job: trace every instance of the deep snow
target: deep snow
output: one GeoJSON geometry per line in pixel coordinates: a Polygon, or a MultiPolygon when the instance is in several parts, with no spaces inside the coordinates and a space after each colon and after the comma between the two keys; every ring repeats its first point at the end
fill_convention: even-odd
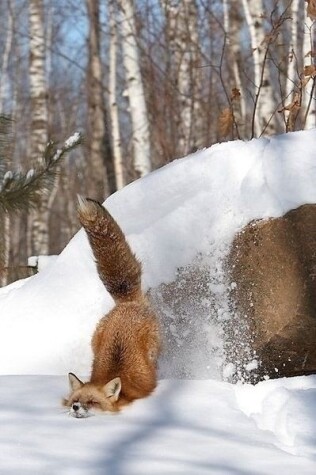
{"type": "MultiPolygon", "coordinates": [[[[160,366],[160,375],[171,379],[160,383],[154,395],[127,408],[122,415],[93,417],[81,421],[68,417],[58,403],[67,392],[67,372],[74,371],[80,376],[89,374],[91,359],[90,338],[97,321],[113,304],[99,281],[85,235],[81,230],[72,240],[59,257],[35,276],[0,290],[0,375],[0,473],[90,474],[175,473],[197,474],[202,473],[226,474],[314,473],[316,464],[315,441],[316,380],[314,376],[263,382],[255,386],[241,385],[233,386],[221,380],[233,372],[234,362],[225,361],[223,321],[230,317],[226,290],[235,283],[226,281],[222,265],[235,233],[253,219],[279,216],[303,203],[316,203],[316,131],[312,130],[272,138],[221,144],[176,161],[125,188],[108,199],[105,203],[127,235],[132,247],[143,263],[144,273],[143,285],[159,310],[166,336],[166,350],[160,366]],[[202,268],[204,272],[193,279],[194,271],[202,268]],[[198,286],[202,274],[204,287],[198,286]],[[190,380],[179,380],[179,375],[190,380]]],[[[251,354],[247,366],[250,372],[257,365],[251,354]]]]}
{"type": "Polygon", "coordinates": [[[255,388],[247,386],[234,386],[228,383],[215,381],[162,381],[153,396],[135,403],[119,415],[94,416],[84,419],[76,419],[67,415],[59,405],[59,398],[65,392],[66,378],[42,376],[0,377],[0,475],[18,474],[33,475],[123,475],[176,474],[197,475],[208,474],[269,475],[283,473],[290,475],[314,475],[316,463],[315,441],[316,377],[304,377],[260,383],[255,388]],[[242,411],[245,403],[247,415],[242,411]]]}

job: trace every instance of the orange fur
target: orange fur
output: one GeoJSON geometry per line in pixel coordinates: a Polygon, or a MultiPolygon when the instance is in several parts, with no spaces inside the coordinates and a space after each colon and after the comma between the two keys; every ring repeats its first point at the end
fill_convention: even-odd
{"type": "Polygon", "coordinates": [[[71,392],[69,398],[64,400],[64,404],[70,407],[77,403],[87,410],[92,407],[105,411],[118,411],[123,406],[138,398],[142,398],[150,394],[156,386],[157,378],[157,360],[160,348],[160,338],[158,322],[155,315],[141,289],[141,266],[132,252],[120,228],[113,218],[102,205],[92,200],[80,198],[78,211],[79,219],[87,233],[89,241],[95,257],[100,278],[116,302],[116,306],[104,317],[99,321],[92,339],[92,347],[94,356],[90,381],[85,384],[70,372],[69,377],[71,392]]]}

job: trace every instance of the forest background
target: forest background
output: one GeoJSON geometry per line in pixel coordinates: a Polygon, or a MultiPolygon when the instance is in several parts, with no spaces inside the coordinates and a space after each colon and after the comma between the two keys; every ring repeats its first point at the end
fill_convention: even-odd
{"type": "Polygon", "coordinates": [[[2,286],[33,271],[27,263],[30,256],[59,254],[79,227],[76,215],[76,193],[82,194],[102,201],[109,195],[134,180],[174,159],[221,141],[252,138],[315,127],[315,82],[316,66],[314,21],[316,17],[316,0],[121,0],[1,0],[0,5],[0,115],[12,119],[5,127],[6,140],[1,139],[0,168],[0,278],[2,286]],[[13,210],[3,204],[8,193],[27,202],[22,192],[41,171],[52,166],[54,170],[44,191],[38,194],[37,208],[31,210],[24,206],[13,206],[13,210]],[[79,131],[81,145],[74,148],[66,140],[79,131]],[[56,146],[50,155],[47,146],[52,140],[56,146]]]}

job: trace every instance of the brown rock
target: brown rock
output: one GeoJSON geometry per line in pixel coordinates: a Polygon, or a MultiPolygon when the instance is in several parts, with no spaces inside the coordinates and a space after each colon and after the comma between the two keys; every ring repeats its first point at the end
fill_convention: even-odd
{"type": "Polygon", "coordinates": [[[236,315],[227,330],[234,342],[235,347],[230,352],[232,358],[240,357],[245,358],[244,349],[245,345],[252,348],[261,363],[259,377],[266,374],[271,377],[304,374],[316,371],[316,204],[310,204],[291,211],[279,218],[251,222],[235,237],[228,262],[228,268],[232,282],[237,284],[231,293],[232,306],[236,311],[236,315]]]}

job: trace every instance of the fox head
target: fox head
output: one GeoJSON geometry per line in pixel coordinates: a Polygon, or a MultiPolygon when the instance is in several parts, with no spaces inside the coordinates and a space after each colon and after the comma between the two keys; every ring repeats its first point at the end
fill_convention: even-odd
{"type": "Polygon", "coordinates": [[[78,418],[87,416],[88,412],[101,411],[118,412],[118,406],[117,402],[121,391],[121,379],[118,377],[112,380],[104,385],[100,384],[95,384],[90,382],[84,383],[75,375],[73,373],[69,373],[70,394],[68,398],[63,400],[64,405],[70,408],[70,414],[78,418]]]}

